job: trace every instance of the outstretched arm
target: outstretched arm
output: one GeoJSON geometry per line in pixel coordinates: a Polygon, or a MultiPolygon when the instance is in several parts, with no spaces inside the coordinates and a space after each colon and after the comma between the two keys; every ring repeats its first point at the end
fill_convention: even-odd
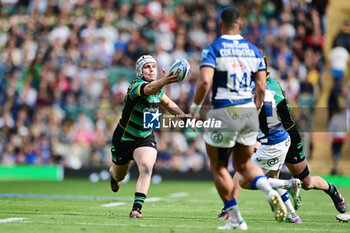
{"type": "Polygon", "coordinates": [[[145,95],[155,95],[160,92],[163,87],[171,83],[177,82],[178,80],[177,76],[172,74],[173,73],[165,74],[165,69],[162,69],[162,77],[158,80],[153,81],[145,85],[144,90],[145,95]]]}

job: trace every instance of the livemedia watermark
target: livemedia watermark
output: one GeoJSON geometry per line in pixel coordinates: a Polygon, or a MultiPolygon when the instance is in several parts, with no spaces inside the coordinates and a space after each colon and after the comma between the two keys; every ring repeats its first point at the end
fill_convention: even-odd
{"type": "Polygon", "coordinates": [[[197,119],[192,118],[192,114],[180,115],[174,115],[165,113],[161,113],[158,109],[146,109],[143,113],[143,129],[158,129],[162,128],[162,129],[185,128],[196,128],[200,129],[203,128],[220,129],[222,128],[222,124],[221,120],[218,120],[214,118],[209,118],[205,120],[197,119]]]}

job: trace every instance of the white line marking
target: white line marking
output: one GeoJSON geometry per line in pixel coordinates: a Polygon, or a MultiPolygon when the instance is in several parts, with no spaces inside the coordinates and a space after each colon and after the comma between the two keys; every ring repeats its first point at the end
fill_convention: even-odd
{"type": "MultiPolygon", "coordinates": [[[[130,226],[129,224],[107,223],[95,223],[83,222],[71,223],[67,224],[67,222],[62,222],[36,221],[22,221],[19,223],[24,224],[40,224],[59,225],[63,224],[72,225],[78,225],[99,226],[130,226]]],[[[180,228],[191,229],[199,229],[204,227],[200,225],[192,226],[194,225],[172,225],[174,226],[169,226],[172,228],[177,228],[182,229],[180,228]]],[[[148,224],[150,225],[144,224],[136,224],[135,226],[141,227],[152,228],[160,228],[164,229],[164,227],[169,227],[168,225],[158,225],[148,224]]],[[[293,231],[307,232],[308,231],[313,231],[316,229],[313,227],[305,227],[301,228],[293,228],[293,231]]],[[[284,231],[288,232],[288,229],[290,232],[290,227],[279,227],[278,230],[284,231]]],[[[255,227],[254,230],[266,230],[266,227],[255,227]]],[[[317,231],[322,232],[329,232],[329,229],[317,229],[317,231]]],[[[344,232],[344,230],[340,229],[332,229],[333,232],[344,232]]],[[[216,229],[216,225],[208,228],[209,229],[216,229]]],[[[22,218],[20,219],[24,219],[26,218],[22,218]]]]}
{"type": "Polygon", "coordinates": [[[27,218],[17,218],[16,217],[12,218],[0,219],[0,223],[6,223],[10,222],[19,221],[26,219],[27,218]]]}
{"type": "Polygon", "coordinates": [[[133,198],[129,197],[120,197],[92,196],[85,196],[65,195],[51,195],[31,194],[25,194],[7,193],[0,193],[0,197],[11,197],[30,198],[45,198],[64,199],[72,199],[91,200],[107,200],[120,201],[133,200],[133,198]]]}
{"type": "Polygon", "coordinates": [[[108,207],[121,206],[127,204],[123,202],[113,202],[115,203],[111,203],[100,205],[103,207],[108,207]]]}
{"type": "Polygon", "coordinates": [[[145,199],[145,202],[155,202],[163,200],[163,198],[159,197],[151,197],[153,198],[149,198],[145,199]]]}
{"type": "Polygon", "coordinates": [[[186,192],[180,192],[178,193],[173,193],[169,195],[170,197],[174,198],[185,197],[190,195],[186,192]]]}

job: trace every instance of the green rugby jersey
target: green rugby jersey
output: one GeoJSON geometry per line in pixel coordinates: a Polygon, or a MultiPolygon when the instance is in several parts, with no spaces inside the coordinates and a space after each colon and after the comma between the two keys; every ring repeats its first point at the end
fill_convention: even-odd
{"type": "Polygon", "coordinates": [[[289,105],[285,96],[285,94],[284,90],[280,85],[278,81],[268,76],[266,83],[267,87],[274,93],[274,98],[276,102],[277,110],[278,113],[281,121],[284,127],[287,131],[289,131],[295,128],[296,126],[291,114],[289,105]]]}
{"type": "Polygon", "coordinates": [[[116,138],[119,142],[134,141],[144,138],[152,134],[153,129],[143,129],[143,114],[144,110],[155,110],[159,109],[161,98],[165,95],[162,89],[158,95],[145,95],[144,88],[148,82],[140,78],[136,78],[131,84],[128,89],[126,96],[124,100],[122,115],[114,134],[114,141],[116,138]],[[121,129],[117,130],[119,126],[121,129]],[[118,131],[118,133],[115,132],[118,131]]]}

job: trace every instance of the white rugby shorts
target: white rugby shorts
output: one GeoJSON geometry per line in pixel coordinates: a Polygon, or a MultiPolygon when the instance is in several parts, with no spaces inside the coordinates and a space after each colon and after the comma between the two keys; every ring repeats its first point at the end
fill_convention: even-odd
{"type": "Polygon", "coordinates": [[[281,169],[284,163],[284,161],[291,143],[290,135],[289,137],[285,140],[279,143],[272,145],[261,144],[259,148],[257,150],[253,155],[251,159],[252,162],[258,166],[262,168],[265,174],[269,171],[276,171],[281,169]]]}
{"type": "Polygon", "coordinates": [[[221,129],[211,128],[206,128],[205,132],[203,137],[205,142],[210,145],[215,147],[226,148],[230,148],[235,146],[236,142],[243,145],[250,146],[255,145],[259,128],[258,113],[254,102],[249,102],[249,103],[240,105],[236,105],[222,108],[212,109],[208,111],[207,115],[207,119],[214,118],[221,121],[221,129]]]}

